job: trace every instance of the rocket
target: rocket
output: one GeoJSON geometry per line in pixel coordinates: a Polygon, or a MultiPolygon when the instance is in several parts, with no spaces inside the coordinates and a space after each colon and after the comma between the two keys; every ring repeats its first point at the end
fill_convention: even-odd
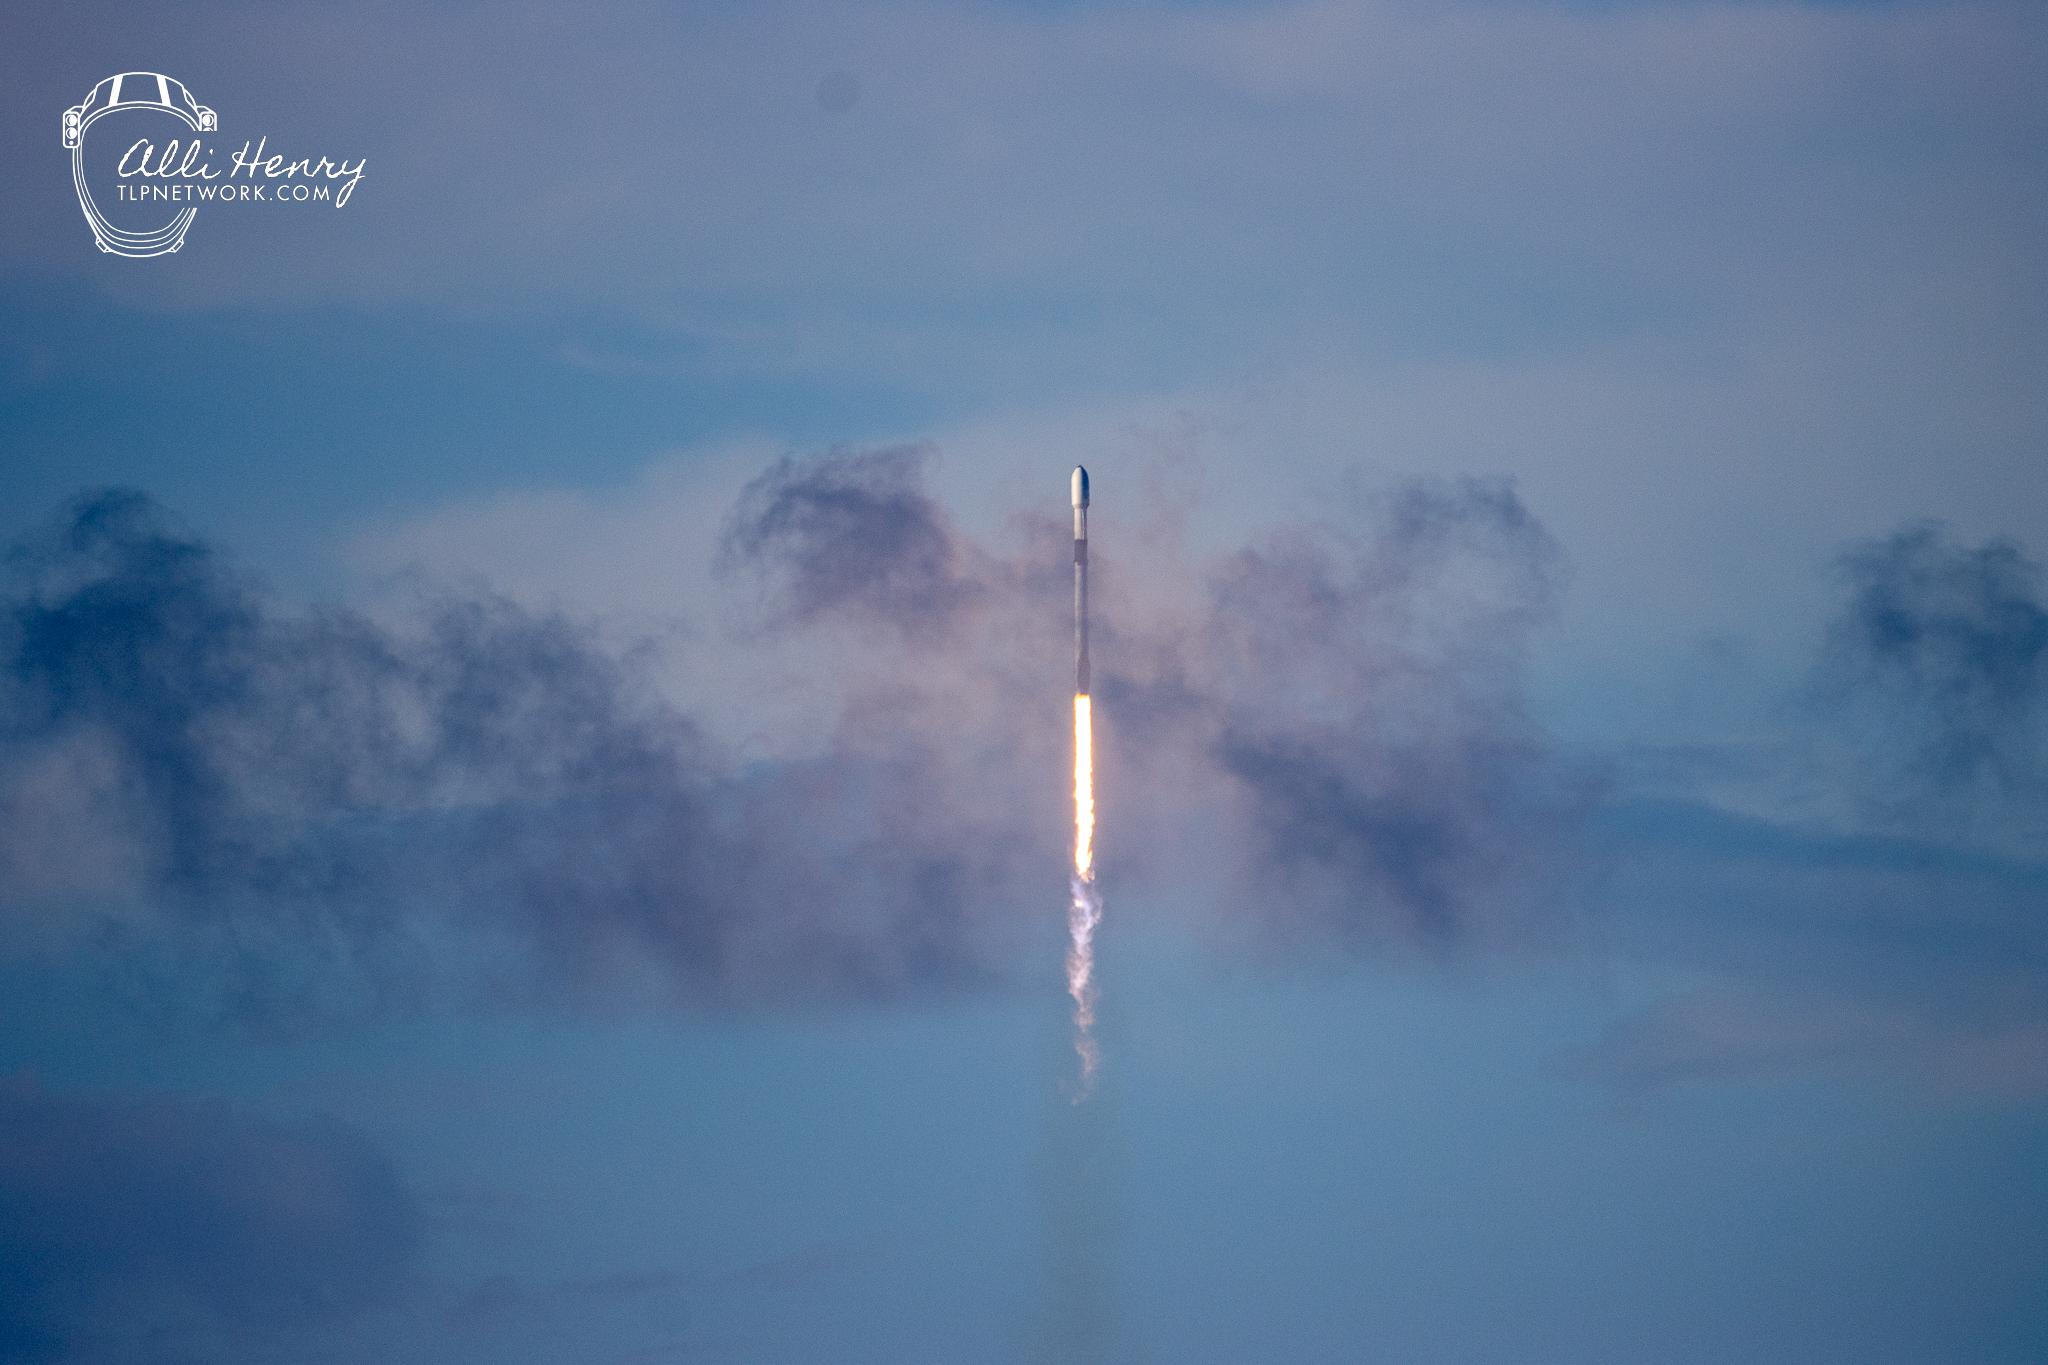
{"type": "Polygon", "coordinates": [[[1075,466],[1071,478],[1071,499],[1074,521],[1074,613],[1075,693],[1079,697],[1090,693],[1087,598],[1087,510],[1089,502],[1089,477],[1084,467],[1075,466]]]}

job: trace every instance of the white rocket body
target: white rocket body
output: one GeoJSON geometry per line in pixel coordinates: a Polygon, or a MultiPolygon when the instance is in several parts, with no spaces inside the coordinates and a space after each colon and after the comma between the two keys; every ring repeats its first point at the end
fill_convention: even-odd
{"type": "Polygon", "coordinates": [[[1089,477],[1084,467],[1076,466],[1071,477],[1071,500],[1074,517],[1074,574],[1075,690],[1077,696],[1090,693],[1090,673],[1088,639],[1087,576],[1087,510],[1089,502],[1089,477]]]}

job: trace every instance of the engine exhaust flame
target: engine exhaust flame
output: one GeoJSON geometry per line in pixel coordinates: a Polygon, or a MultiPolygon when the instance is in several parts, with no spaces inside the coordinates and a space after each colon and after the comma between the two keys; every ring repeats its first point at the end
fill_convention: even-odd
{"type": "Polygon", "coordinates": [[[1074,866],[1076,876],[1083,881],[1093,881],[1093,851],[1095,816],[1093,795],[1092,724],[1092,702],[1088,694],[1078,694],[1074,699],[1075,743],[1075,810],[1076,826],[1074,866]]]}
{"type": "Polygon", "coordinates": [[[1092,704],[1089,694],[1079,692],[1074,699],[1075,760],[1074,765],[1075,830],[1071,907],[1068,915],[1070,939],[1066,962],[1068,990],[1074,1004],[1074,1047],[1081,1067],[1072,1099],[1078,1104],[1092,1093],[1100,1054],[1093,1034],[1096,991],[1093,980],[1093,937],[1101,915],[1101,902],[1094,885],[1094,826],[1092,704]]]}

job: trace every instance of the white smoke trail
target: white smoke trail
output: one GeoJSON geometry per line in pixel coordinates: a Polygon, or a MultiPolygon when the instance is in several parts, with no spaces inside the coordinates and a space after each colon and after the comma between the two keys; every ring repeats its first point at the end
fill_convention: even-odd
{"type": "Polygon", "coordinates": [[[1094,884],[1094,846],[1095,814],[1093,782],[1092,703],[1089,694],[1081,693],[1074,697],[1075,733],[1075,821],[1074,868],[1071,880],[1071,900],[1068,918],[1070,940],[1066,962],[1068,990],[1074,1005],[1074,1047],[1081,1066],[1072,1097],[1077,1104],[1092,1094],[1100,1058],[1094,1034],[1096,988],[1093,979],[1093,938],[1101,917],[1101,901],[1094,884]]]}
{"type": "Polygon", "coordinates": [[[1093,1035],[1096,993],[1093,977],[1093,936],[1101,916],[1101,901],[1093,884],[1077,876],[1072,879],[1072,898],[1069,913],[1070,942],[1066,964],[1069,994],[1074,1002],[1075,1050],[1081,1066],[1073,1098],[1077,1102],[1086,1099],[1092,1090],[1099,1063],[1099,1050],[1093,1035]]]}

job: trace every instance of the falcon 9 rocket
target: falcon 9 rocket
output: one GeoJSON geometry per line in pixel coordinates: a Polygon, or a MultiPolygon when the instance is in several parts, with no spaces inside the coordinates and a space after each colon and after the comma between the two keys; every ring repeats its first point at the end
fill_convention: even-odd
{"type": "Polygon", "coordinates": [[[1090,693],[1088,634],[1087,559],[1087,510],[1089,503],[1089,477],[1084,467],[1076,466],[1071,477],[1071,500],[1074,518],[1074,586],[1075,694],[1084,696],[1090,693]]]}
{"type": "Polygon", "coordinates": [[[1086,514],[1089,501],[1089,481],[1086,469],[1076,466],[1071,477],[1071,501],[1074,517],[1074,621],[1075,643],[1074,726],[1074,853],[1069,916],[1070,941],[1066,962],[1069,993],[1074,1003],[1074,1044],[1081,1070],[1072,1097],[1077,1104],[1091,1093],[1100,1057],[1093,1033],[1096,990],[1093,978],[1093,938],[1101,916],[1101,902],[1094,884],[1094,844],[1095,820],[1092,705],[1088,643],[1086,514]]]}

